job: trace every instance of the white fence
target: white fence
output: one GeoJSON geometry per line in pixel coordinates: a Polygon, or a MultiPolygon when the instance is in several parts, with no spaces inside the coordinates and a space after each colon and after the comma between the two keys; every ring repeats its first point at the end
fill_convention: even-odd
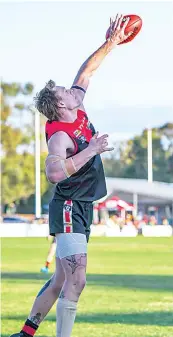
{"type": "Polygon", "coordinates": [[[173,228],[171,226],[167,225],[153,226],[149,226],[145,225],[144,227],[143,225],[142,232],[143,236],[148,237],[171,237],[173,234],[173,228]]]}
{"type": "MultiPolygon", "coordinates": [[[[34,224],[18,223],[0,223],[0,236],[3,237],[44,237],[48,236],[49,232],[48,224],[40,224],[32,223],[34,224]]],[[[132,225],[128,226],[124,226],[121,231],[117,225],[115,228],[109,228],[104,225],[91,225],[91,236],[95,236],[118,237],[137,237],[138,233],[137,229],[132,225]]],[[[173,234],[173,228],[168,225],[160,225],[158,226],[143,226],[142,231],[142,235],[146,237],[171,237],[173,234]]]]}
{"type": "Polygon", "coordinates": [[[115,226],[114,228],[110,228],[105,225],[92,225],[91,228],[91,236],[98,236],[115,237],[136,237],[138,234],[138,232],[134,225],[128,226],[124,226],[121,231],[119,227],[120,226],[115,226]]]}
{"type": "Polygon", "coordinates": [[[49,235],[49,231],[48,224],[38,224],[32,223],[34,224],[20,223],[0,223],[0,233],[1,237],[45,237],[49,235]]]}

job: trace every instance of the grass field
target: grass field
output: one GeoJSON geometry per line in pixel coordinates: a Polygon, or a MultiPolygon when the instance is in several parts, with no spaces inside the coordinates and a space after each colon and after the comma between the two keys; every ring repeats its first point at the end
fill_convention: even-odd
{"type": "MultiPolygon", "coordinates": [[[[76,321],[73,331],[73,337],[167,337],[173,337],[173,271],[172,238],[150,238],[138,237],[136,238],[91,238],[89,245],[89,253],[87,279],[87,285],[80,299],[76,321]]],[[[3,238],[1,242],[2,248],[2,337],[6,337],[15,332],[19,331],[27,317],[35,296],[48,277],[39,273],[40,268],[44,263],[49,243],[45,238],[3,238]]],[[[38,330],[37,336],[44,337],[55,337],[55,305],[38,330]]],[[[50,270],[54,271],[54,264],[50,270]]]]}

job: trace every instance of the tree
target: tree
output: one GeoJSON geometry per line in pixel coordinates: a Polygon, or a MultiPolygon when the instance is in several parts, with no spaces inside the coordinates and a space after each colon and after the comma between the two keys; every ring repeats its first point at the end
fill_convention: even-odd
{"type": "MultiPolygon", "coordinates": [[[[147,153],[147,129],[145,129],[140,136],[136,136],[126,142],[120,142],[118,146],[114,155],[109,158],[104,160],[104,164],[105,172],[107,176],[128,178],[143,179],[147,179],[148,172],[147,153]]],[[[153,160],[153,179],[157,181],[173,182],[173,140],[173,124],[168,123],[163,126],[159,128],[153,128],[152,133],[153,160]],[[164,145],[163,136],[167,137],[169,144],[166,150],[164,145]]]]}
{"type": "Polygon", "coordinates": [[[166,149],[165,148],[166,152],[168,165],[168,171],[173,177],[173,123],[166,123],[160,127],[159,130],[162,137],[166,140],[167,144],[166,149]]]}
{"type": "MultiPolygon", "coordinates": [[[[31,95],[33,91],[33,86],[30,82],[23,85],[13,82],[15,83],[1,83],[1,108],[2,112],[1,127],[1,142],[2,164],[2,204],[8,204],[15,201],[15,202],[19,203],[21,199],[26,199],[35,193],[35,163],[34,152],[30,150],[29,146],[33,148],[34,129],[31,123],[26,122],[24,118],[22,123],[20,118],[21,114],[27,117],[26,121],[31,114],[29,110],[29,104],[31,101],[31,95]]],[[[41,157],[41,175],[42,193],[44,193],[48,187],[48,183],[45,176],[44,169],[44,162],[45,156],[44,153],[41,157]]]]}

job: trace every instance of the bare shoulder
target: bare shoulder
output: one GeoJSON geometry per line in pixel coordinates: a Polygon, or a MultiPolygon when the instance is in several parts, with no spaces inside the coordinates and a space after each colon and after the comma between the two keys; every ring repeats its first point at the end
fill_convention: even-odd
{"type": "Polygon", "coordinates": [[[48,148],[49,154],[65,155],[68,148],[69,149],[73,149],[74,145],[72,140],[67,133],[62,131],[57,131],[59,132],[54,133],[51,137],[48,142],[48,148]]]}
{"type": "Polygon", "coordinates": [[[54,133],[51,137],[48,142],[48,145],[52,143],[53,142],[59,142],[63,141],[67,142],[70,138],[66,132],[62,131],[58,131],[54,133]]]}

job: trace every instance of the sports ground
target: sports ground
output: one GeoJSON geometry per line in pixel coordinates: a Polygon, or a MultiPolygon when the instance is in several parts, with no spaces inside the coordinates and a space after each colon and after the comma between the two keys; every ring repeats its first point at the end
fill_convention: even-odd
{"type": "MultiPolygon", "coordinates": [[[[150,238],[139,237],[135,238],[90,238],[87,277],[87,285],[80,299],[76,321],[73,331],[72,337],[173,337],[173,275],[172,238],[150,238]]],[[[2,250],[2,321],[2,337],[7,337],[12,333],[19,331],[27,317],[36,294],[49,276],[40,274],[39,270],[43,265],[50,243],[44,238],[3,238],[1,242],[2,250]]],[[[55,305],[38,330],[37,336],[44,337],[55,337],[55,305]]],[[[52,273],[55,265],[51,265],[52,273]]]]}

